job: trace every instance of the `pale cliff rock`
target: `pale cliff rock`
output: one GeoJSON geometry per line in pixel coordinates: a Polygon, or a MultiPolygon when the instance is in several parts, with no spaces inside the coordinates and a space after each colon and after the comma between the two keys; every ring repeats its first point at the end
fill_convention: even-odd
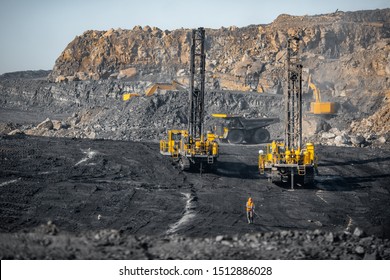
{"type": "MultiPolygon", "coordinates": [[[[207,75],[209,87],[217,87],[223,89],[242,90],[275,93],[281,93],[284,75],[285,53],[286,41],[289,35],[297,35],[299,31],[302,38],[302,59],[304,66],[308,71],[303,75],[306,81],[308,72],[312,73],[313,78],[323,90],[323,95],[334,96],[348,96],[356,91],[373,90],[381,90],[390,84],[385,78],[389,76],[390,68],[389,62],[390,52],[390,9],[353,12],[339,12],[330,14],[311,16],[300,16],[280,15],[273,23],[266,25],[252,25],[240,28],[234,27],[215,29],[206,29],[207,75]]],[[[57,82],[73,80],[125,79],[146,80],[153,82],[169,82],[174,79],[181,78],[180,82],[185,82],[188,77],[191,29],[180,29],[169,31],[147,26],[136,26],[132,30],[112,29],[105,31],[90,30],[75,38],[65,49],[57,60],[49,79],[57,82]]]]}

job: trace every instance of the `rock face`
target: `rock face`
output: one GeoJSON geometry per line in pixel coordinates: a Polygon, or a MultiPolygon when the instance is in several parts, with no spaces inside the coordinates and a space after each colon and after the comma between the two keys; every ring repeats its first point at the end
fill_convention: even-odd
{"type": "MultiPolygon", "coordinates": [[[[365,127],[372,127],[380,137],[388,131],[388,116],[389,108],[383,105],[390,84],[390,9],[353,12],[342,12],[313,16],[300,16],[280,15],[273,23],[266,25],[253,25],[240,28],[234,27],[215,29],[206,29],[206,88],[210,90],[223,89],[261,92],[281,94],[285,91],[285,76],[286,42],[289,35],[299,35],[302,39],[302,53],[304,97],[308,105],[313,99],[312,93],[308,94],[307,80],[310,73],[321,94],[322,100],[336,102],[339,120],[332,120],[328,122],[307,122],[312,125],[304,133],[309,137],[322,130],[326,131],[335,126],[342,130],[351,130],[352,134],[360,133],[367,139],[365,127]],[[374,118],[365,120],[362,126],[358,125],[348,127],[352,120],[367,118],[377,110],[381,110],[374,118]]],[[[49,78],[51,82],[90,80],[126,81],[130,83],[127,88],[111,88],[107,94],[119,94],[124,91],[142,93],[152,82],[168,82],[175,80],[188,85],[191,30],[181,29],[170,31],[156,28],[135,26],[132,30],[112,29],[105,31],[90,30],[75,38],[65,49],[57,60],[49,78]]],[[[339,137],[336,142],[342,144],[347,141],[339,137]]]]}
{"type": "MultiPolygon", "coordinates": [[[[289,35],[296,35],[299,31],[302,38],[303,59],[306,77],[307,72],[313,72],[313,79],[332,96],[348,96],[360,90],[381,91],[387,83],[384,78],[390,74],[390,47],[388,43],[390,36],[390,9],[355,12],[344,12],[315,16],[297,16],[281,15],[270,25],[253,25],[241,28],[234,27],[215,29],[206,29],[206,42],[208,81],[213,87],[275,93],[280,93],[283,85],[286,41],[289,35]]],[[[115,78],[122,78],[168,82],[173,79],[186,79],[189,73],[189,61],[191,30],[181,29],[171,31],[155,28],[135,26],[132,30],[112,29],[105,31],[90,30],[75,38],[65,49],[57,60],[50,76],[51,81],[81,80],[115,78]]]]}
{"type": "Polygon", "coordinates": [[[374,133],[378,135],[389,134],[390,130],[390,89],[386,95],[383,99],[383,104],[380,109],[370,116],[359,121],[351,123],[351,129],[353,132],[366,134],[366,135],[374,133]]]}

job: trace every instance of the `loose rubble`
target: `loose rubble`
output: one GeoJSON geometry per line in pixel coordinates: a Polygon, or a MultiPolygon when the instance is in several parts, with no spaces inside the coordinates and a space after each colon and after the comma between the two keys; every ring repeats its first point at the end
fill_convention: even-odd
{"type": "Polygon", "coordinates": [[[381,239],[374,236],[366,236],[359,228],[355,228],[353,234],[349,232],[330,232],[318,230],[310,231],[284,230],[284,231],[238,235],[220,235],[215,237],[197,238],[174,236],[168,236],[164,238],[149,236],[132,236],[117,230],[104,230],[88,232],[84,235],[77,235],[60,232],[52,223],[37,228],[36,234],[28,233],[18,233],[11,235],[0,234],[1,238],[0,245],[2,249],[0,253],[0,259],[123,259],[195,259],[199,260],[206,259],[277,259],[300,260],[306,259],[349,260],[390,260],[390,241],[381,239]],[[26,248],[25,244],[29,244],[26,248]],[[65,248],[64,244],[68,244],[65,248]]]}

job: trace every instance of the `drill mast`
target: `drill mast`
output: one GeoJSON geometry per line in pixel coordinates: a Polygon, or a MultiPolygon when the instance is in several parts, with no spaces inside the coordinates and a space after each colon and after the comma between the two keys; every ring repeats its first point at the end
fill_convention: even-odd
{"type": "Polygon", "coordinates": [[[299,59],[299,43],[300,39],[297,37],[288,38],[287,47],[287,79],[288,83],[287,94],[285,101],[286,115],[285,140],[286,146],[289,150],[301,148],[302,144],[302,66],[299,59]]]}
{"type": "Polygon", "coordinates": [[[188,130],[190,141],[196,139],[200,139],[204,133],[203,129],[204,115],[204,104],[205,82],[205,51],[204,47],[205,37],[205,32],[204,28],[200,27],[200,28],[192,30],[192,39],[190,63],[190,78],[189,101],[189,115],[188,130]]]}

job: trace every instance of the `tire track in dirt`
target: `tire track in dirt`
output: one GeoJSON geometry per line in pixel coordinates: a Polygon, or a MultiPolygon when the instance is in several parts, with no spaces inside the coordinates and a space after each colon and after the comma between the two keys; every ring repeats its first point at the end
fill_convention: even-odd
{"type": "Polygon", "coordinates": [[[0,187],[3,187],[8,185],[11,184],[15,183],[21,180],[21,178],[17,178],[19,179],[16,179],[4,182],[0,184],[0,187]]]}
{"type": "Polygon", "coordinates": [[[197,208],[196,203],[197,197],[192,193],[181,193],[184,197],[186,200],[183,214],[179,221],[169,226],[169,228],[166,232],[166,235],[170,235],[176,233],[185,227],[193,220],[196,215],[195,209],[197,208]]]}
{"type": "Polygon", "coordinates": [[[99,152],[91,149],[92,148],[88,148],[88,150],[82,150],[82,153],[86,154],[86,157],[83,158],[74,165],[75,166],[81,165],[80,164],[92,159],[93,158],[98,154],[99,154],[99,152]]]}

